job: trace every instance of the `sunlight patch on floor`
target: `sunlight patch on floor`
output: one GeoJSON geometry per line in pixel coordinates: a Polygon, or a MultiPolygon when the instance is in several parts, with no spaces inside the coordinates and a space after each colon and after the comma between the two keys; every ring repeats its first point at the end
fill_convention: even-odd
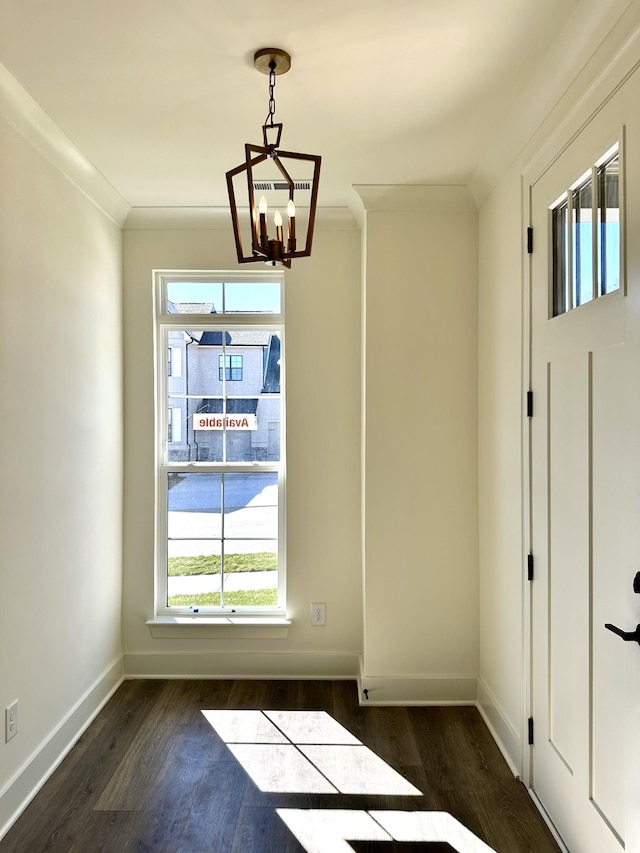
{"type": "Polygon", "coordinates": [[[251,743],[258,744],[280,743],[285,744],[291,741],[280,731],[261,710],[203,710],[202,713],[219,736],[226,744],[239,743],[251,743]]]}
{"type": "Polygon", "coordinates": [[[421,792],[412,785],[366,746],[318,745],[320,746],[304,745],[299,749],[319,771],[335,785],[339,792],[346,794],[378,795],[420,796],[421,792]]]}
{"type": "Polygon", "coordinates": [[[337,794],[338,790],[292,745],[276,744],[229,744],[228,748],[261,792],[280,793],[337,794]]]}
{"type": "Polygon", "coordinates": [[[343,810],[310,810],[278,808],[276,812],[307,853],[354,853],[349,841],[388,841],[425,843],[434,842],[448,843],[457,853],[495,853],[495,851],[449,814],[444,812],[422,812],[343,810]]]}
{"type": "Polygon", "coordinates": [[[264,792],[355,794],[420,796],[421,792],[363,744],[325,711],[202,710],[202,713],[259,789],[264,792]]]}
{"type": "MultiPolygon", "coordinates": [[[[272,793],[422,796],[421,792],[327,713],[317,711],[202,710],[203,715],[260,791],[272,793]]],[[[293,809],[280,808],[275,811],[308,853],[354,853],[349,841],[445,843],[458,853],[494,853],[496,852],[447,812],[426,811],[293,809]]]]}
{"type": "Polygon", "coordinates": [[[361,745],[360,741],[325,711],[264,711],[265,715],[295,744],[338,744],[361,745]]]}

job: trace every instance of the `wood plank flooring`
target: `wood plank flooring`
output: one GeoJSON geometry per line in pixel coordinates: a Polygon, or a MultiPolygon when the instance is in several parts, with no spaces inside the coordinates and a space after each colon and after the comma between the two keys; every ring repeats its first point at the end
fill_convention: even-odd
{"type": "MultiPolygon", "coordinates": [[[[354,681],[188,681],[132,680],[124,683],[2,841],[0,853],[148,853],[312,853],[420,851],[431,853],[487,853],[462,827],[498,853],[557,853],[558,848],[522,785],[513,778],[475,707],[359,707],[354,681]],[[206,718],[202,710],[327,712],[320,714],[272,715],[238,715],[231,735],[222,736],[206,718]],[[430,827],[403,835],[383,830],[397,811],[401,818],[430,827]],[[414,794],[399,793],[409,783],[417,790],[414,794]]],[[[217,716],[225,725],[229,715],[217,716]]]]}

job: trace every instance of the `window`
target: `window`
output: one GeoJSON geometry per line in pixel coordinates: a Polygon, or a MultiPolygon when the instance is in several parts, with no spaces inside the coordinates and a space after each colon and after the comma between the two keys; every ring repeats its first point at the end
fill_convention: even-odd
{"type": "Polygon", "coordinates": [[[182,410],[178,407],[171,407],[168,411],[168,442],[173,443],[180,443],[182,440],[182,410]]]}
{"type": "Polygon", "coordinates": [[[223,370],[227,381],[242,381],[243,377],[243,355],[219,355],[219,381],[223,380],[223,370]]]}
{"type": "Polygon", "coordinates": [[[620,156],[619,146],[617,143],[585,174],[574,183],[551,208],[552,283],[551,314],[557,316],[620,289],[622,276],[621,269],[622,250],[620,156]]]}
{"type": "Polygon", "coordinates": [[[157,615],[236,613],[284,614],[284,513],[283,344],[282,275],[262,272],[240,280],[234,273],[197,275],[156,272],[156,339],[158,343],[157,484],[157,615]]]}
{"type": "Polygon", "coordinates": [[[181,377],[181,348],[169,346],[168,349],[168,363],[167,368],[168,372],[167,375],[170,376],[181,377]]]}

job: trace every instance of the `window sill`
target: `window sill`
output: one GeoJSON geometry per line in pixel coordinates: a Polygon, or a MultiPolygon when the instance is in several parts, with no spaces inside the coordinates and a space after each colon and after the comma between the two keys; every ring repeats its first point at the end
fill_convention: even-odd
{"type": "Polygon", "coordinates": [[[184,615],[173,617],[158,617],[146,621],[152,637],[159,639],[213,639],[217,638],[258,639],[286,639],[292,621],[284,617],[263,617],[213,616],[209,617],[184,615]]]}

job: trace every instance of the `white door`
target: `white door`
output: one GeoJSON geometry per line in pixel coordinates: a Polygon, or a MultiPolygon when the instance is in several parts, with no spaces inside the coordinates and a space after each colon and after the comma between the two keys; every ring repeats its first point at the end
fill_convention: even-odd
{"type": "Polygon", "coordinates": [[[531,424],[531,548],[534,559],[534,579],[531,586],[531,678],[534,743],[532,754],[532,787],[572,853],[640,853],[640,646],[604,629],[607,622],[632,632],[640,621],[640,596],[633,593],[633,579],[640,566],[640,161],[639,82],[636,73],[530,189],[534,248],[531,258],[531,386],[534,394],[531,424]],[[609,287],[615,286],[615,160],[604,177],[595,166],[623,132],[627,135],[619,156],[626,185],[626,248],[618,290],[594,297],[591,283],[604,266],[609,287]],[[591,204],[589,178],[609,195],[604,216],[591,204]],[[576,223],[564,224],[560,199],[564,191],[577,209],[576,223]],[[598,250],[598,234],[605,234],[605,252],[598,250]],[[563,275],[570,281],[563,293],[563,275]]]}

